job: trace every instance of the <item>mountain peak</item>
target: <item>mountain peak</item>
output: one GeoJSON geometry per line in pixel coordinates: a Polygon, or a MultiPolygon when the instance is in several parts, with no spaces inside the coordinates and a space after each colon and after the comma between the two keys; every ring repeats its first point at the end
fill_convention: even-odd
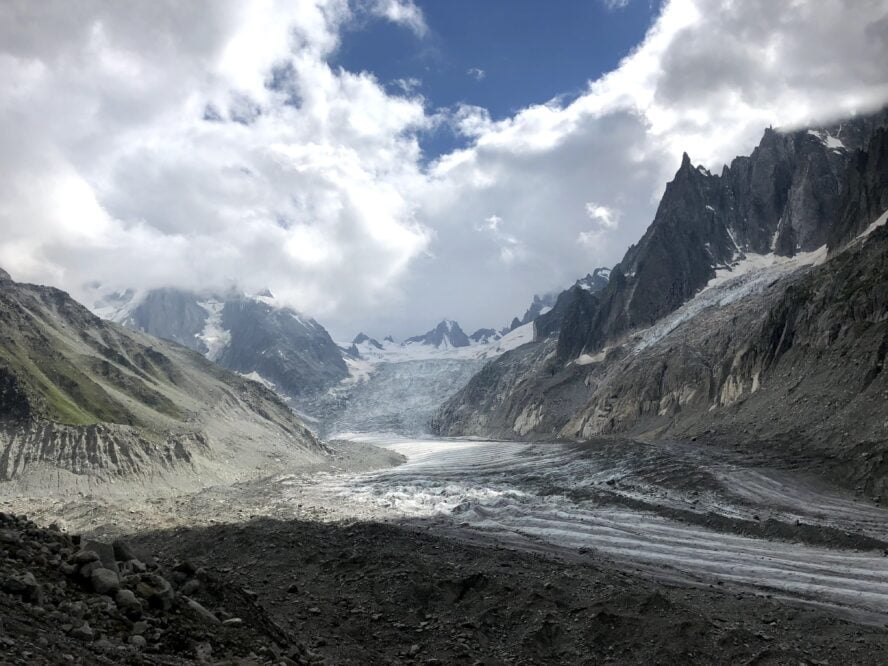
{"type": "Polygon", "coordinates": [[[574,286],[593,293],[600,291],[606,286],[610,278],[611,273],[611,269],[603,267],[598,267],[591,273],[576,281],[574,286]]]}
{"type": "Polygon", "coordinates": [[[0,281],[12,281],[12,279],[8,272],[7,273],[4,269],[0,268],[0,281]]]}
{"type": "Polygon", "coordinates": [[[378,349],[382,349],[383,347],[377,340],[368,336],[361,331],[354,339],[352,343],[354,345],[358,345],[366,343],[378,349]]]}
{"type": "Polygon", "coordinates": [[[437,347],[464,347],[470,345],[470,341],[457,322],[448,319],[444,319],[433,329],[422,335],[410,337],[406,340],[404,344],[422,344],[437,347]]]}

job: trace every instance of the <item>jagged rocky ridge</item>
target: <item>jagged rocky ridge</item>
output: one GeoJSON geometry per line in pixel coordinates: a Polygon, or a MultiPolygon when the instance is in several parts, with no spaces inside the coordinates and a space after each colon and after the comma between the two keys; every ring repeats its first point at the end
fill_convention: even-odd
{"type": "Polygon", "coordinates": [[[14,282],[6,277],[0,281],[0,481],[21,492],[41,494],[102,487],[109,492],[135,492],[138,487],[191,487],[267,473],[284,461],[294,464],[320,460],[324,449],[276,396],[264,387],[214,365],[195,352],[100,319],[59,289],[14,282]]]}
{"type": "Polygon", "coordinates": [[[407,338],[404,342],[405,345],[416,344],[429,345],[437,348],[444,347],[454,348],[470,346],[471,342],[469,338],[461,328],[457,322],[444,319],[435,328],[429,331],[424,334],[407,338]]]}
{"type": "Polygon", "coordinates": [[[614,271],[610,284],[596,297],[584,296],[577,288],[565,293],[562,322],[546,330],[546,316],[539,318],[536,342],[513,351],[488,364],[435,416],[434,429],[443,434],[506,437],[555,437],[585,439],[601,433],[626,432],[650,436],[677,435],[721,437],[797,449],[828,461],[828,468],[849,484],[881,493],[888,482],[888,425],[877,411],[888,396],[883,367],[888,341],[888,234],[883,226],[858,239],[885,209],[886,135],[871,118],[843,125],[845,144],[865,145],[866,151],[839,150],[835,144],[837,130],[780,134],[769,130],[752,158],[738,158],[719,180],[684,161],[647,233],[614,271]],[[766,254],[773,249],[773,268],[743,275],[698,293],[715,276],[719,261],[732,265],[749,253],[766,254]],[[784,255],[813,250],[830,241],[830,259],[823,264],[800,268],[784,255]],[[716,207],[718,189],[735,193],[731,204],[716,207]],[[725,181],[750,185],[723,190],[725,181]]]}

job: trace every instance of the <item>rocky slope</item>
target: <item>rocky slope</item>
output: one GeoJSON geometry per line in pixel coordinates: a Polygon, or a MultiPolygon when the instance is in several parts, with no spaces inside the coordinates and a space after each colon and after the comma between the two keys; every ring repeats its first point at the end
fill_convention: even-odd
{"type": "Polygon", "coordinates": [[[13,282],[8,276],[0,280],[0,479],[7,492],[37,494],[74,491],[135,492],[140,488],[193,487],[216,481],[251,477],[287,463],[301,464],[322,459],[323,449],[283,403],[267,388],[220,368],[192,350],[103,321],[58,289],[13,282]]]}
{"type": "MultiPolygon", "coordinates": [[[[745,226],[717,225],[718,213],[705,208],[717,181],[685,162],[668,190],[656,219],[638,247],[631,249],[599,297],[585,297],[575,288],[561,299],[572,299],[560,326],[538,332],[536,343],[515,350],[490,363],[441,409],[433,424],[438,432],[453,435],[588,438],[600,433],[627,432],[645,436],[680,435],[772,446],[817,457],[846,483],[878,495],[888,489],[888,422],[880,411],[888,394],[888,384],[882,371],[888,342],[888,229],[873,224],[883,220],[886,132],[875,131],[865,149],[841,158],[849,164],[834,186],[819,189],[802,186],[818,164],[827,169],[831,159],[817,145],[839,154],[819,135],[803,132],[780,136],[767,132],[761,152],[792,148],[791,155],[806,154],[804,170],[784,170],[795,159],[775,162],[769,173],[789,173],[777,226],[767,226],[779,209],[750,203],[772,201],[774,178],[745,196],[745,226]],[[664,250],[680,246],[655,240],[662,224],[699,256],[685,255],[677,265],[664,250]],[[790,220],[796,242],[783,257],[762,247],[769,232],[778,239],[790,220]],[[731,269],[717,271],[709,257],[729,262],[731,269]],[[825,249],[805,254],[834,238],[829,261],[825,249]]],[[[733,164],[748,180],[763,157],[733,164]]]]}
{"type": "Polygon", "coordinates": [[[61,663],[126,664],[160,664],[205,663],[211,659],[250,659],[250,663],[305,664],[320,661],[286,629],[274,621],[245,588],[184,560],[163,562],[119,539],[109,544],[59,532],[58,528],[42,529],[22,516],[0,513],[0,580],[0,647],[0,663],[57,664],[61,663]],[[17,656],[7,661],[3,654],[17,656]]]}
{"type": "Polygon", "coordinates": [[[175,289],[158,289],[148,293],[141,298],[105,299],[97,309],[100,313],[130,328],[176,342],[201,353],[211,360],[231,370],[253,377],[271,387],[282,396],[292,398],[325,390],[345,377],[348,372],[341,351],[319,323],[288,308],[275,306],[273,295],[268,293],[254,297],[232,292],[224,295],[201,294],[175,289]]]}

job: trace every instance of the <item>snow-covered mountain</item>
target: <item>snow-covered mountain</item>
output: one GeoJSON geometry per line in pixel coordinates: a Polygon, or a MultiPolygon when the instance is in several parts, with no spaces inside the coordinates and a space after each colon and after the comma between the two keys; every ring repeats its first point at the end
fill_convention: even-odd
{"type": "Polygon", "coordinates": [[[102,296],[92,310],[98,315],[137,330],[172,341],[199,352],[212,361],[262,383],[285,397],[291,398],[327,389],[349,374],[341,350],[318,322],[289,308],[276,305],[274,296],[267,291],[253,296],[237,293],[200,293],[168,288],[138,294],[132,291],[102,296]]]}
{"type": "Polygon", "coordinates": [[[524,325],[503,335],[491,328],[480,329],[470,336],[466,335],[457,322],[444,319],[433,329],[422,335],[412,336],[401,342],[396,342],[390,335],[380,341],[361,332],[352,342],[339,345],[347,363],[362,361],[374,363],[386,362],[395,363],[416,360],[437,359],[478,360],[489,359],[531,341],[533,337],[533,324],[524,325]]]}
{"type": "Polygon", "coordinates": [[[466,347],[470,346],[472,342],[456,321],[444,319],[436,327],[421,335],[408,338],[404,343],[406,345],[414,345],[419,344],[429,346],[433,346],[439,349],[466,347]]]}

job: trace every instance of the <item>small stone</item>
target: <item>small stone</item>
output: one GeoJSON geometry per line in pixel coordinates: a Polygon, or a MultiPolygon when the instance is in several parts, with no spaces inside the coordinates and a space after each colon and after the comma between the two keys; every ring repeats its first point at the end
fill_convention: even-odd
{"type": "Polygon", "coordinates": [[[137,618],[141,616],[142,612],[142,606],[138,599],[131,590],[121,589],[116,594],[115,601],[119,609],[127,616],[131,618],[137,618]]]}
{"type": "Polygon", "coordinates": [[[99,560],[95,560],[81,566],[79,573],[80,576],[85,579],[91,579],[92,574],[95,570],[104,568],[99,560]]]}
{"type": "Polygon", "coordinates": [[[211,624],[221,624],[219,619],[210,611],[193,599],[188,599],[185,606],[196,616],[205,622],[211,624]]]}
{"type": "Polygon", "coordinates": [[[87,551],[91,551],[95,552],[104,567],[117,573],[119,572],[114,549],[111,544],[90,540],[83,543],[83,549],[87,551]]]}
{"type": "Polygon", "coordinates": [[[63,574],[67,576],[74,576],[79,572],[80,566],[74,563],[62,563],[60,567],[63,574]]]}
{"type": "Polygon", "coordinates": [[[288,586],[287,591],[288,593],[293,594],[298,593],[298,587],[296,583],[292,583],[288,586]]]}
{"type": "Polygon", "coordinates": [[[111,642],[103,638],[96,641],[93,645],[95,650],[102,652],[108,652],[113,651],[114,647],[111,642]]]}
{"type": "Polygon", "coordinates": [[[71,635],[77,639],[89,642],[93,640],[94,636],[94,632],[88,623],[84,622],[81,626],[75,628],[71,631],[71,635]]]}
{"type": "Polygon", "coordinates": [[[148,623],[144,621],[138,621],[134,622],[131,630],[132,634],[137,635],[141,635],[145,633],[148,629],[148,623]]]}
{"type": "Polygon", "coordinates": [[[139,596],[145,599],[153,607],[169,610],[171,608],[175,595],[168,581],[161,577],[155,574],[144,574],[142,580],[137,584],[135,592],[139,596]]]}
{"type": "Polygon", "coordinates": [[[142,650],[147,646],[147,642],[145,638],[141,635],[133,635],[129,637],[129,644],[137,649],[142,650]]]}
{"type": "Polygon", "coordinates": [[[413,656],[417,655],[420,651],[420,646],[417,644],[412,644],[410,648],[409,649],[409,655],[413,656]]]}
{"type": "Polygon", "coordinates": [[[239,627],[243,625],[243,619],[235,617],[227,619],[222,622],[223,626],[234,627],[239,627]]]}
{"type": "Polygon", "coordinates": [[[184,583],[180,589],[180,591],[183,595],[190,596],[197,592],[200,587],[200,582],[193,578],[188,580],[184,583]]]}
{"type": "Polygon", "coordinates": [[[97,568],[92,573],[90,579],[93,590],[99,594],[111,596],[117,593],[120,587],[120,582],[117,573],[111,570],[104,568],[97,568]]]}
{"type": "Polygon", "coordinates": [[[212,647],[209,643],[205,642],[201,642],[196,645],[194,649],[196,659],[201,662],[205,662],[209,660],[212,654],[212,647]]]}

